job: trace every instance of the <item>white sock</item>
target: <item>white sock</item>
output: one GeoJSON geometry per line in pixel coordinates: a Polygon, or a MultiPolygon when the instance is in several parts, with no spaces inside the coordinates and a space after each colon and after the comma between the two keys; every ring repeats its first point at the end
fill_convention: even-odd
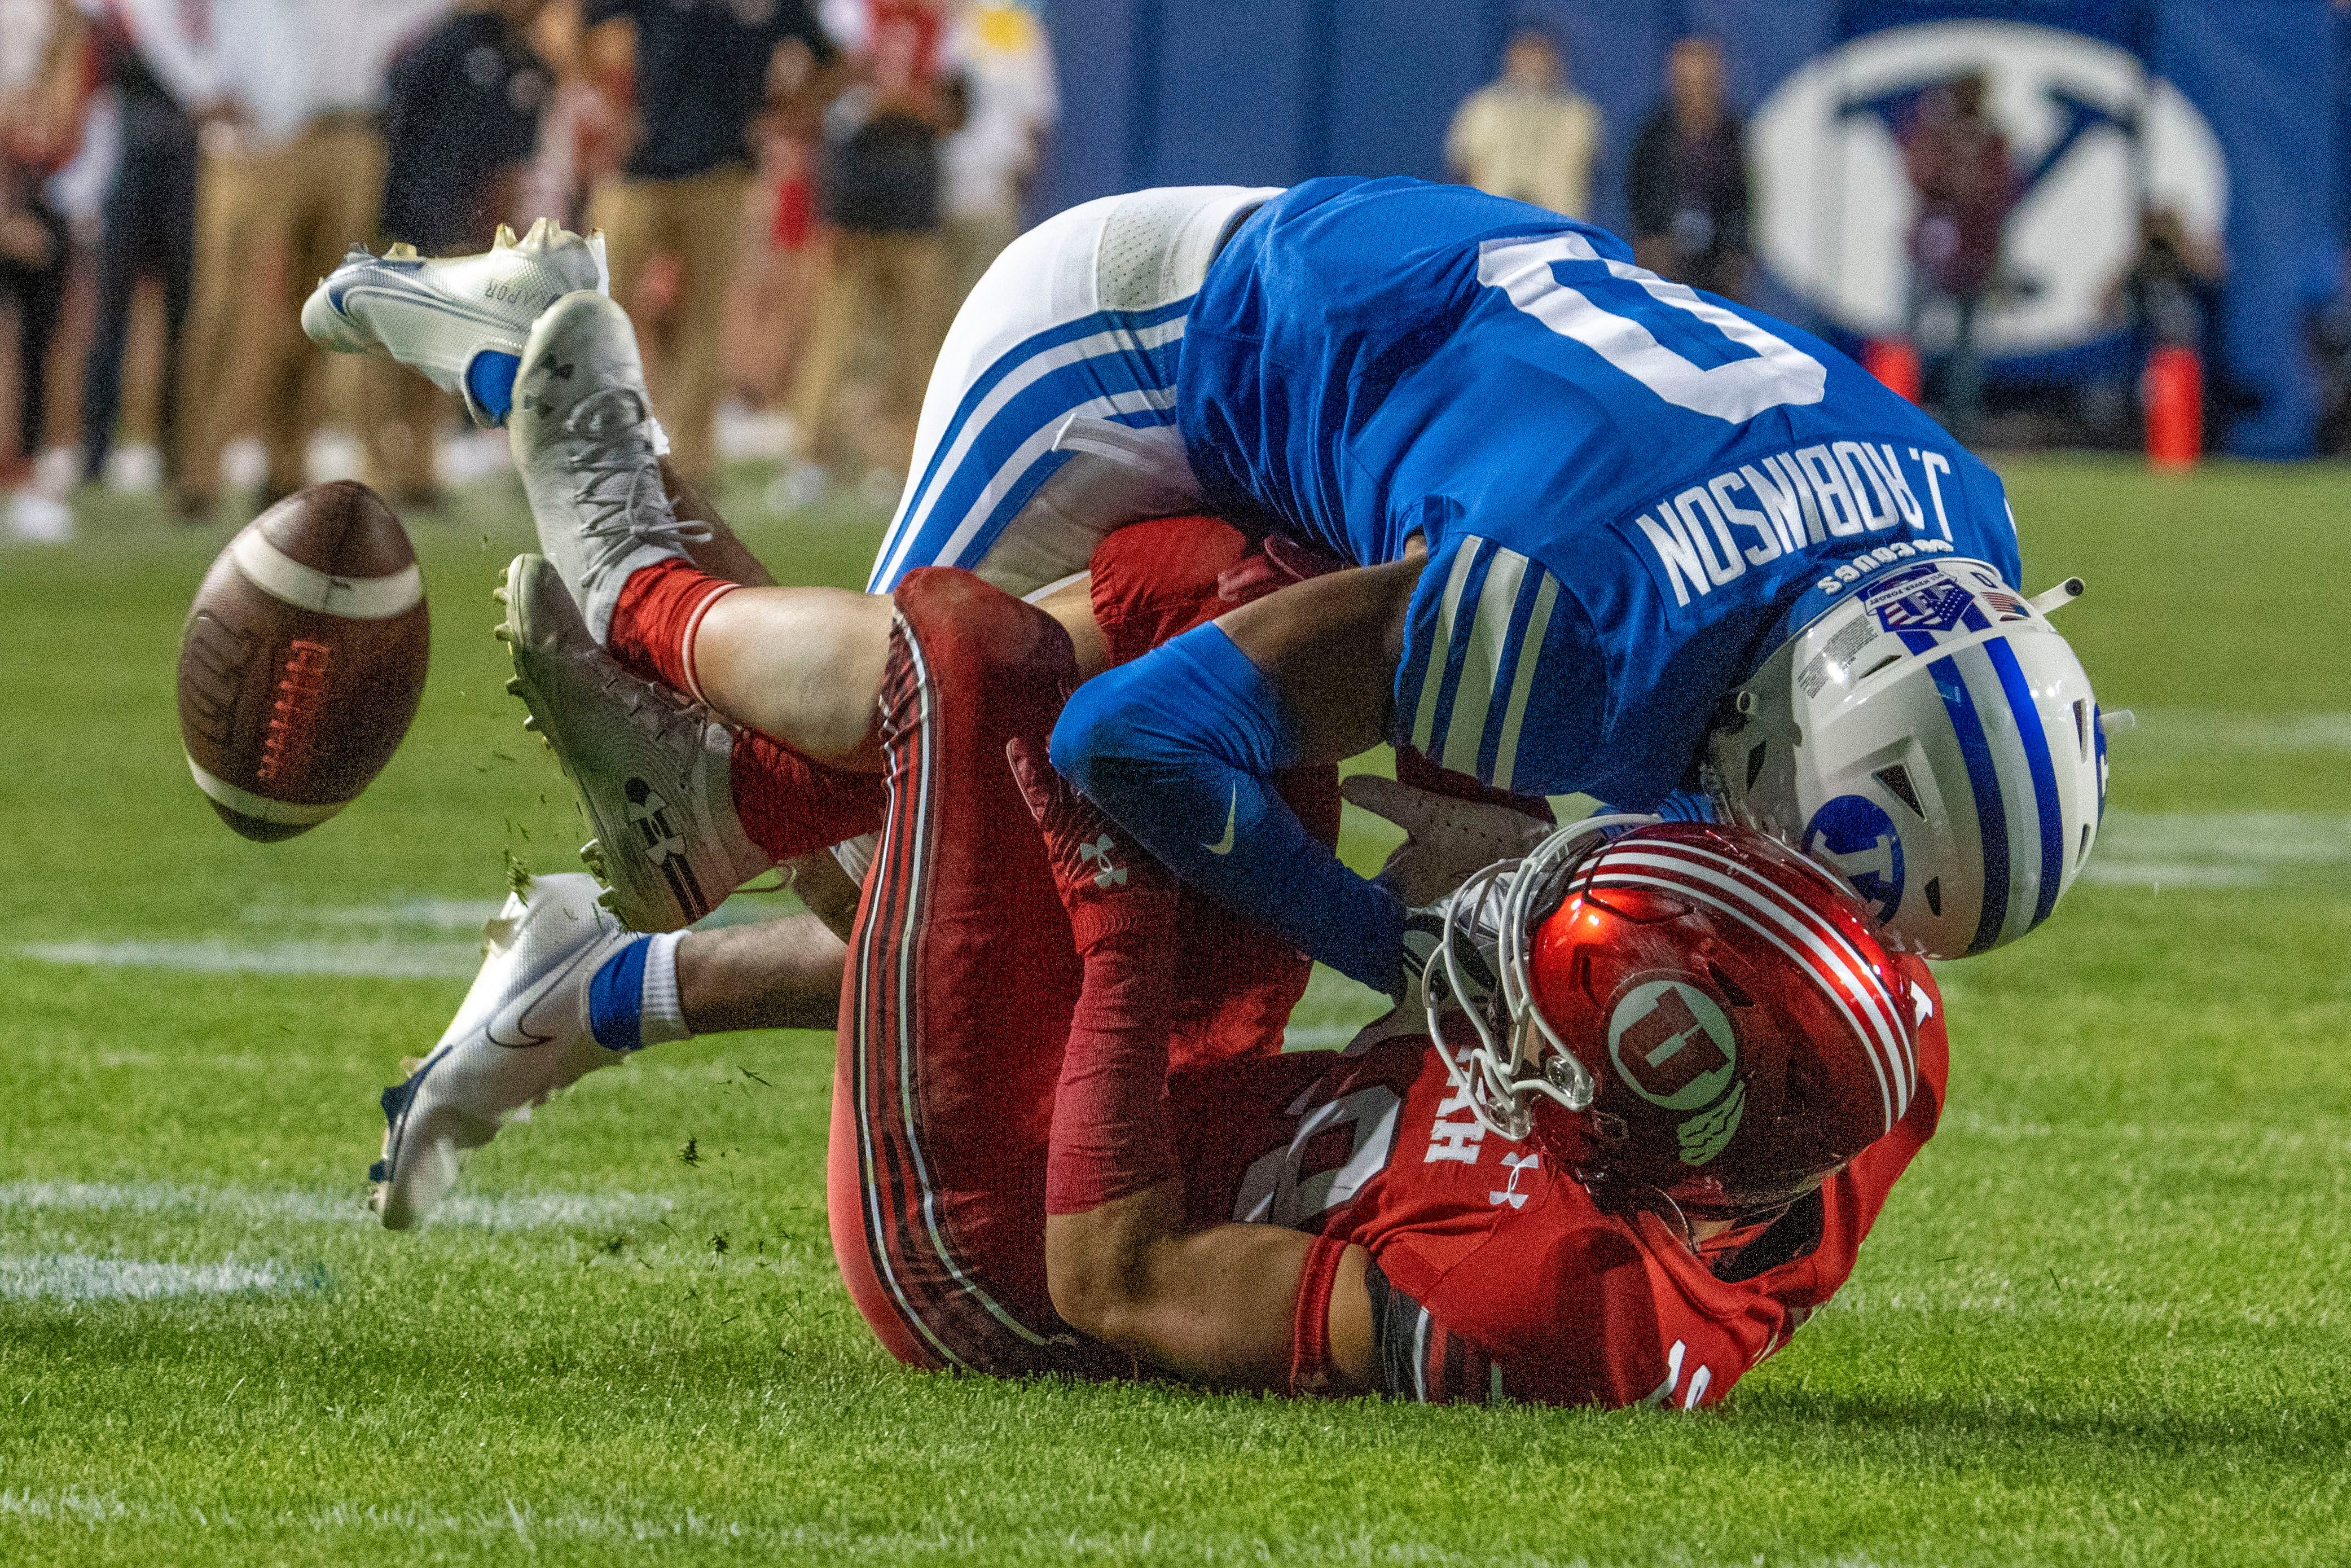
{"type": "Polygon", "coordinates": [[[649,939],[643,973],[641,1005],[640,1039],[643,1046],[693,1038],[683,1016],[676,967],[676,950],[685,933],[682,931],[653,936],[649,939]]]}

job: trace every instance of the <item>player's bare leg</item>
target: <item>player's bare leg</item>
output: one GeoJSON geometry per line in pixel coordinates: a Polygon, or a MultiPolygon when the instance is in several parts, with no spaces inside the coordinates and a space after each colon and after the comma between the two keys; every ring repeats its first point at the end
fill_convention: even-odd
{"type": "Polygon", "coordinates": [[[804,914],[760,923],[687,933],[677,946],[676,972],[683,1022],[694,1036],[763,1029],[832,1030],[837,1021],[846,946],[815,914],[804,914]]]}

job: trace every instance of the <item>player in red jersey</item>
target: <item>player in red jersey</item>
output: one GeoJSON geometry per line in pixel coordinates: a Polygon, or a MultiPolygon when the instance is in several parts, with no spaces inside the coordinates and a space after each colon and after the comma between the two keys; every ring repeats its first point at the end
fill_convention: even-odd
{"type": "MultiPolygon", "coordinates": [[[[577,609],[543,559],[521,557],[509,570],[507,637],[516,643],[517,690],[586,800],[638,868],[687,869],[718,894],[782,862],[809,905],[821,913],[712,930],[625,929],[585,875],[542,875],[490,923],[485,967],[443,1040],[382,1097],[387,1126],[373,1205],[395,1229],[419,1224],[455,1182],[464,1153],[490,1140],[506,1119],[643,1045],[736,1029],[825,1027],[838,1017],[846,937],[859,893],[824,848],[879,829],[887,799],[873,718],[893,613],[891,600],[821,590],[779,590],[699,497],[684,492],[678,509],[711,532],[695,556],[639,575],[613,617],[611,652],[586,636],[577,609]],[[720,663],[720,692],[782,693],[778,733],[724,726],[681,693],[695,688],[695,651],[720,663]],[[739,669],[746,643],[792,666],[739,669]]],[[[1081,670],[1124,661],[1195,624],[1322,569],[1308,551],[1251,541],[1217,519],[1174,517],[1140,525],[1100,551],[1095,570],[1046,597],[1046,608],[1083,650],[1081,670]]],[[[1218,990],[1178,1014],[1177,1051],[1274,1050],[1307,977],[1306,960],[1206,901],[1185,900],[1176,916],[1195,949],[1217,955],[1218,990]]],[[[1330,841],[1338,829],[1335,770],[1297,769],[1278,781],[1293,810],[1330,841]]],[[[624,893],[655,877],[621,880],[605,902],[631,913],[624,893]]],[[[1368,778],[1350,788],[1364,790],[1401,787],[1368,778]]]]}
{"type": "Polygon", "coordinates": [[[1895,1179],[1934,1128],[1946,1061],[1931,977],[1878,946],[1856,904],[1809,862],[1735,829],[1656,827],[1579,858],[1573,830],[1518,874],[1549,881],[1510,905],[1531,946],[1492,934],[1511,1047],[1448,1027],[1446,1046],[1398,1039],[1354,1059],[1254,1054],[1170,1063],[1169,1001],[1199,986],[1215,956],[1181,950],[1170,880],[1042,764],[1042,726],[1074,672],[1050,621],[960,574],[918,573],[903,585],[883,711],[893,810],[866,897],[844,1009],[831,1187],[836,1257],[868,1322],[902,1360],[997,1374],[1169,1375],[1217,1386],[1612,1406],[1713,1403],[1837,1289],[1895,1179]],[[1039,895],[1038,851],[1013,815],[1023,792],[1039,813],[1071,920],[1066,933],[1039,895]]]}
{"type": "MultiPolygon", "coordinates": [[[[1739,922],[1682,888],[1614,891],[1583,913],[1649,901],[1551,967],[1608,970],[1600,995],[1548,998],[1597,1076],[1615,1046],[1635,1053],[1583,1113],[1514,1103],[1541,1054],[1504,1059],[1452,1030],[1446,1051],[1407,1036],[1353,1057],[1276,1054],[1281,1022],[1305,978],[1297,956],[1182,894],[1036,760],[1077,664],[1061,623],[959,572],[923,572],[900,588],[876,684],[889,815],[849,951],[829,1183],[836,1251],[852,1295],[887,1347],[907,1362],[991,1373],[1171,1374],[1217,1385],[1604,1404],[1716,1400],[1841,1283],[1886,1190],[1932,1128],[1944,1067],[1930,978],[1879,952],[1848,904],[1802,862],[1701,829],[1609,852],[1577,875],[1687,876],[1614,863],[1634,853],[1724,862],[1731,905],[1796,925],[1850,960],[1837,993],[1875,1019],[1879,1100],[1863,1104],[1854,1049],[1824,1077],[1777,1000],[1803,970],[1720,934],[1739,922]],[[1745,1131],[1812,1130],[1792,1175],[1736,1145],[1745,1131]],[[1006,747],[1019,749],[1048,830],[1040,842],[1006,747]],[[1705,1167],[1718,1157],[1746,1184],[1727,1190],[1705,1167]]],[[[1287,575],[1220,525],[1188,520],[1123,531],[1091,584],[1095,658],[1124,658],[1287,575]]],[[[789,810],[789,778],[737,769],[745,816],[789,810]]],[[[1337,824],[1328,772],[1291,781],[1326,834],[1337,824]]]]}

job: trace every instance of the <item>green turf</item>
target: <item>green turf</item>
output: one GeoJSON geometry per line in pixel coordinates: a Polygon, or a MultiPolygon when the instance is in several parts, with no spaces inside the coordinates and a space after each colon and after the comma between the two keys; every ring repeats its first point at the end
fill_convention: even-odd
{"type": "MultiPolygon", "coordinates": [[[[469,1167],[467,1222],[396,1238],[359,1215],[381,1084],[436,1035],[464,988],[465,903],[496,896],[506,855],[559,870],[581,833],[558,777],[504,695],[486,592],[527,533],[511,490],[487,486],[416,532],[437,616],[434,671],[414,734],[376,787],[341,819],[287,845],[248,846],[212,819],[181,766],[170,693],[179,616],[221,534],[180,534],[128,508],[92,508],[78,545],[0,556],[0,1562],[32,1563],[1247,1561],[1372,1563],[2335,1563],[2351,1555],[2351,665],[2341,633],[2351,515],[2342,470],[2217,467],[2175,481],[2108,462],[2033,461],[2009,469],[2037,587],[2067,570],[2092,582],[2066,620],[2110,706],[2148,716],[2117,747],[2104,872],[2028,944],[1946,972],[1956,1062],[1947,1126],[1896,1196],[1847,1291],[1716,1414],[1599,1416],[1209,1398],[1177,1389],[1000,1385],[902,1372],[875,1348],[833,1276],[820,1190],[829,1042],[812,1035],[741,1037],[661,1048],[512,1129],[469,1167]],[[424,969],[420,978],[188,972],[154,962],[284,962],[321,952],[424,969]],[[93,1300],[101,1286],[174,1282],[247,1290],[93,1300]]],[[[749,475],[732,499],[753,543],[792,577],[853,580],[872,543],[872,517],[763,518],[749,475]]]]}

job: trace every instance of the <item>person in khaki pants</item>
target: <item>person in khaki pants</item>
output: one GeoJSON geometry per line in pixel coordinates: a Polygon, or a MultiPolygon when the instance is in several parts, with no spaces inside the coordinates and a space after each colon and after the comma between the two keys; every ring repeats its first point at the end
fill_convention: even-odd
{"type": "Polygon", "coordinates": [[[668,336],[666,354],[655,350],[648,368],[665,429],[673,440],[673,461],[697,484],[707,482],[715,461],[713,433],[716,411],[724,390],[721,349],[727,287],[738,254],[741,224],[752,177],[747,167],[726,166],[676,179],[611,178],[600,185],[589,204],[588,222],[605,234],[608,261],[616,294],[636,287],[657,255],[673,256],[678,270],[674,329],[668,336]]]}
{"type": "MultiPolygon", "coordinates": [[[[222,454],[232,434],[256,428],[269,455],[264,505],[306,483],[308,444],[326,410],[356,390],[340,376],[331,388],[321,354],[298,329],[299,302],[314,282],[336,267],[352,246],[374,241],[386,152],[376,121],[390,57],[415,27],[447,7],[448,0],[214,0],[209,15],[210,67],[218,87],[217,110],[204,130],[198,186],[193,292],[179,385],[182,454],[176,503],[183,518],[209,517],[218,497],[222,454]]],[[[371,450],[370,469],[380,476],[387,465],[371,450]]]]}
{"type": "Polygon", "coordinates": [[[792,75],[806,82],[837,53],[804,0],[588,0],[585,17],[592,25],[618,24],[632,28],[639,136],[623,170],[600,185],[590,204],[589,222],[604,232],[614,295],[624,299],[641,284],[653,257],[667,254],[679,267],[674,330],[648,354],[648,376],[675,465],[698,485],[713,476],[715,414],[722,390],[721,351],[727,284],[734,269],[750,180],[748,132],[777,81],[792,75]]]}
{"type": "Polygon", "coordinates": [[[328,395],[321,357],[296,328],[301,289],[339,265],[352,242],[372,238],[383,164],[383,144],[371,123],[360,118],[326,117],[281,145],[256,151],[228,127],[208,128],[199,173],[193,299],[183,362],[178,508],[191,520],[211,514],[217,499],[223,454],[252,408],[268,456],[262,506],[299,489],[306,481],[308,447],[328,395]]]}
{"type": "Polygon", "coordinates": [[[836,453],[857,460],[870,477],[903,482],[930,369],[954,313],[949,255],[941,227],[940,136],[964,117],[964,94],[942,75],[944,47],[952,10],[946,0],[866,0],[864,33],[855,48],[861,79],[837,99],[827,113],[820,192],[830,243],[811,333],[791,397],[791,412],[804,461],[836,453]],[[862,329],[876,329],[888,349],[882,407],[852,441],[841,441],[840,391],[862,329]]]}

